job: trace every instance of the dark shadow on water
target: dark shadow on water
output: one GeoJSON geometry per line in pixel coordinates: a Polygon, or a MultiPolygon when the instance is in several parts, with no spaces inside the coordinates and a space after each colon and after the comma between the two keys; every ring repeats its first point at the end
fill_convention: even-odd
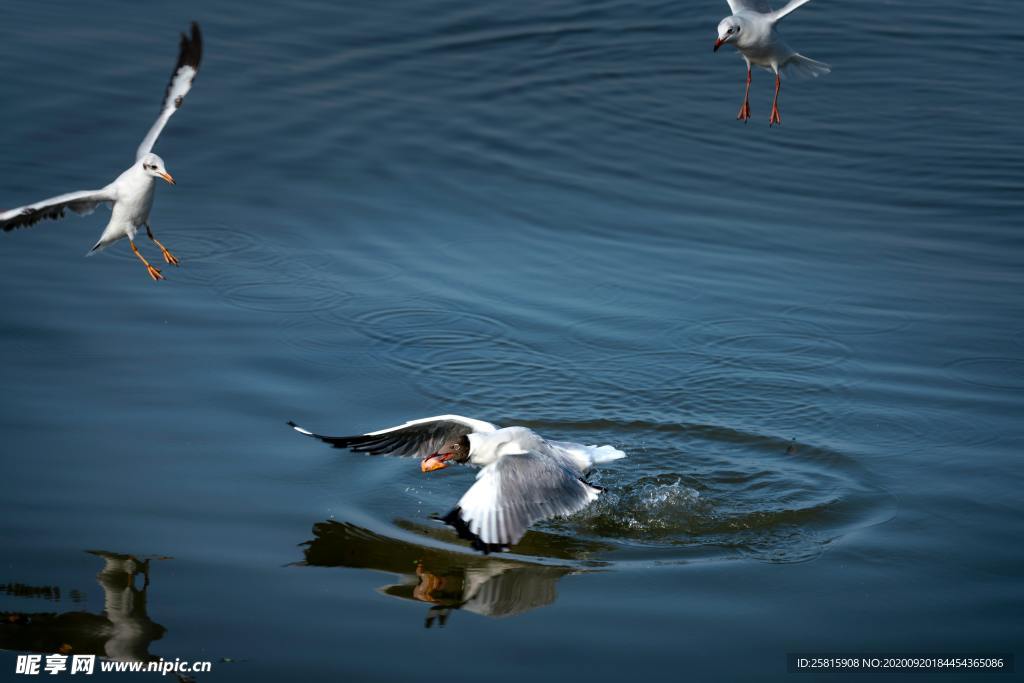
{"type": "Polygon", "coordinates": [[[54,612],[0,612],[0,648],[18,651],[94,655],[121,661],[152,661],[160,658],[149,653],[150,644],[164,635],[167,629],[152,620],[147,613],[147,594],[150,586],[149,575],[150,559],[141,560],[133,556],[103,551],[87,551],[104,560],[105,564],[96,577],[104,595],[104,608],[102,613],[82,611],[54,612]]]}
{"type": "MultiPolygon", "coordinates": [[[[303,544],[305,559],[300,565],[368,569],[398,575],[400,581],[379,588],[382,594],[429,604],[424,626],[444,625],[451,611],[459,609],[490,617],[505,617],[524,613],[553,603],[556,599],[556,584],[564,575],[584,571],[575,566],[551,565],[494,555],[483,556],[386,537],[347,522],[325,521],[313,525],[313,539],[303,544]]],[[[431,538],[447,538],[453,536],[439,526],[437,530],[407,522],[399,522],[403,529],[431,538]]],[[[516,550],[524,552],[551,544],[550,534],[535,534],[516,550]]],[[[574,548],[583,553],[602,548],[601,544],[571,541],[574,548]]],[[[568,548],[562,547],[559,554],[566,555],[568,548]]]]}

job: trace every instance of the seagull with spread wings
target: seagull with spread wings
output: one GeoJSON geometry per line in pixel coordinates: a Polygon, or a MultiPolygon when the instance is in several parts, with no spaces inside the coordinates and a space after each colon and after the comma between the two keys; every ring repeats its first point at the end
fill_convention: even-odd
{"type": "Polygon", "coordinates": [[[313,433],[291,422],[287,423],[296,431],[334,446],[372,455],[384,454],[420,457],[422,472],[436,471],[452,464],[468,464],[481,468],[475,482],[442,520],[455,528],[460,537],[470,540],[474,548],[486,552],[505,550],[519,541],[530,525],[547,518],[572,514],[582,509],[597,498],[602,489],[588,482],[585,475],[596,466],[625,457],[625,453],[611,446],[585,446],[580,444],[547,440],[526,427],[500,427],[487,422],[455,415],[444,415],[413,420],[397,426],[357,436],[325,436],[313,433]]]}
{"type": "Polygon", "coordinates": [[[0,212],[0,226],[6,232],[19,228],[32,226],[43,219],[62,219],[67,208],[79,214],[90,214],[101,204],[108,204],[112,210],[110,219],[100,238],[88,254],[94,253],[127,236],[134,254],[143,262],[153,280],[165,279],[160,271],[146,260],[135,245],[134,238],[140,228],[145,227],[148,236],[160,249],[166,263],[177,266],[179,261],[154,235],[148,219],[153,201],[156,178],[160,178],[173,185],[175,181],[165,168],[164,161],[151,151],[167,122],[181,105],[198,71],[202,50],[202,41],[198,24],[192,22],[190,36],[182,34],[178,60],[166,91],[161,112],[137,150],[135,163],[103,189],[67,193],[25,206],[0,212]]]}
{"type": "Polygon", "coordinates": [[[775,91],[769,125],[782,124],[778,108],[778,98],[781,87],[780,70],[799,75],[814,77],[831,72],[829,65],[808,58],[792,50],[779,36],[776,26],[783,18],[810,0],[790,0],[781,10],[773,11],[766,0],[727,0],[733,14],[720,22],[718,26],[718,37],[714,44],[714,51],[727,44],[732,45],[740,52],[746,62],[747,70],[745,97],[737,118],[745,122],[750,118],[749,94],[752,77],[751,66],[755,65],[773,71],[776,77],[775,91]]]}

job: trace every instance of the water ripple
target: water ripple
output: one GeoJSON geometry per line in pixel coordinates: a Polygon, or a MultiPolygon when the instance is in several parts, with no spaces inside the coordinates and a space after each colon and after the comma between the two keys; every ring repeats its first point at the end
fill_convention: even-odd
{"type": "Polygon", "coordinates": [[[378,341],[401,347],[414,347],[423,349],[461,347],[470,348],[508,338],[509,332],[508,327],[496,319],[480,314],[427,305],[420,306],[383,307],[352,315],[352,324],[358,327],[362,333],[378,341]]]}
{"type": "Polygon", "coordinates": [[[675,338],[681,347],[689,351],[701,350],[720,364],[738,368],[767,372],[796,372],[816,370],[842,364],[850,358],[850,350],[846,345],[830,337],[829,330],[811,321],[793,318],[765,318],[761,319],[723,319],[696,324],[684,323],[677,327],[675,338]]]}
{"type": "MultiPolygon", "coordinates": [[[[768,562],[801,562],[819,557],[829,546],[854,530],[885,522],[894,515],[895,501],[853,457],[833,449],[792,439],[710,423],[688,423],[638,419],[591,418],[585,419],[508,417],[498,423],[525,425],[553,438],[599,444],[609,443],[626,450],[628,457],[591,473],[589,479],[606,490],[594,504],[574,515],[537,524],[511,554],[537,561],[554,559],[575,561],[582,567],[599,563],[607,567],[623,562],[683,562],[720,558],[747,558],[768,562]]],[[[447,477],[425,481],[416,477],[392,483],[405,494],[387,497],[402,502],[396,529],[382,519],[377,527],[399,537],[421,526],[405,520],[422,519],[430,510],[443,512],[472,481],[466,474],[456,470],[447,477]]],[[[443,526],[422,526],[423,543],[460,545],[454,534],[443,526]]],[[[525,372],[543,372],[544,365],[517,368],[525,372]]],[[[387,515],[397,512],[393,504],[387,508],[387,515]]]]}
{"type": "Polygon", "coordinates": [[[976,357],[956,360],[946,365],[945,369],[948,375],[956,380],[971,385],[991,389],[1010,391],[1024,391],[1024,361],[1019,358],[995,357],[976,357]]]}
{"type": "Polygon", "coordinates": [[[259,311],[297,313],[307,313],[315,311],[330,310],[338,306],[352,296],[328,284],[314,281],[299,282],[291,281],[254,282],[229,286],[221,289],[221,295],[225,301],[237,307],[259,311]]]}

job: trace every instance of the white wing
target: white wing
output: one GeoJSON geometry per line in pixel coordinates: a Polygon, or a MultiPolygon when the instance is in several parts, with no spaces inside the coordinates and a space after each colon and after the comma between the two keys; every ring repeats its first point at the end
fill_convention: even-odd
{"type": "Polygon", "coordinates": [[[733,14],[743,11],[750,11],[759,13],[768,14],[772,12],[767,0],[727,0],[729,6],[733,14]]]}
{"type": "Polygon", "coordinates": [[[776,22],[780,21],[784,17],[811,0],[790,0],[787,5],[772,14],[772,21],[776,22]]]}
{"type": "Polygon", "coordinates": [[[578,511],[597,498],[600,489],[587,483],[568,465],[551,456],[531,452],[505,455],[479,471],[476,482],[463,496],[456,507],[441,519],[454,527],[460,536],[472,541],[473,547],[486,553],[507,548],[520,540],[530,525],[547,518],[568,515],[578,511]]]}
{"type": "Polygon", "coordinates": [[[191,25],[191,38],[182,33],[179,57],[166,90],[160,115],[149,131],[137,150],[136,161],[152,150],[159,136],[169,119],[181,105],[185,96],[190,90],[194,79],[197,74],[202,53],[202,41],[198,25],[194,21],[191,25]]]}
{"type": "Polygon", "coordinates": [[[44,219],[59,219],[64,217],[64,210],[69,209],[79,214],[86,215],[93,212],[98,205],[105,202],[113,202],[116,198],[109,187],[99,190],[81,191],[69,193],[50,198],[33,204],[0,212],[0,226],[6,232],[19,228],[31,226],[44,219]]]}
{"type": "Polygon", "coordinates": [[[337,448],[344,448],[373,455],[385,454],[423,457],[434,453],[448,441],[472,433],[496,431],[497,427],[490,423],[483,421],[456,415],[443,415],[409,421],[400,425],[361,435],[345,436],[326,436],[313,433],[291,422],[287,423],[297,431],[330,444],[337,448]]]}

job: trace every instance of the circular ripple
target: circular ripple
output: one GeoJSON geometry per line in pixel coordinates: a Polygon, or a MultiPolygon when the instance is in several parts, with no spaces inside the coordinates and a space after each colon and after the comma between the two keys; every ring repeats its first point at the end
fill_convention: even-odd
{"type": "Polygon", "coordinates": [[[788,430],[797,435],[823,429],[839,418],[827,409],[847,386],[841,378],[778,372],[753,373],[717,363],[706,355],[670,350],[628,354],[592,359],[576,359],[573,375],[575,391],[567,404],[556,409],[562,414],[570,406],[578,406],[583,413],[620,415],[619,408],[625,409],[631,414],[657,416],[673,415],[689,421],[721,420],[742,428],[788,430]]]}
{"type": "Polygon", "coordinates": [[[956,380],[971,385],[991,389],[1010,391],[1024,391],[1024,360],[1017,358],[995,357],[980,357],[957,360],[944,366],[947,373],[956,380]]]}
{"type": "MultiPolygon", "coordinates": [[[[895,510],[894,501],[853,459],[838,451],[774,436],[714,424],[661,422],[638,419],[518,419],[513,423],[533,427],[550,438],[592,444],[611,443],[627,452],[628,457],[592,472],[588,479],[605,490],[595,502],[575,515],[539,523],[513,548],[511,557],[543,562],[555,560],[582,568],[647,563],[669,563],[721,558],[746,558],[770,563],[812,561],[844,535],[890,520],[895,510]]],[[[476,558],[447,527],[416,522],[446,511],[472,482],[471,474],[454,470],[425,482],[417,470],[393,466],[381,482],[395,491],[353,487],[346,498],[350,504],[374,513],[374,528],[387,530],[397,518],[403,539],[427,547],[443,543],[467,558],[476,558]]],[[[538,358],[536,363],[516,366],[509,375],[543,373],[550,369],[538,358]]],[[[443,367],[482,372],[474,361],[449,361],[443,367]]],[[[502,423],[502,415],[486,416],[502,423]]],[[[551,416],[551,408],[537,412],[551,416]]]]}
{"type": "Polygon", "coordinates": [[[840,453],[805,444],[711,425],[634,422],[617,426],[586,424],[583,429],[618,433],[616,444],[628,452],[629,458],[599,471],[594,481],[607,488],[598,501],[573,517],[552,522],[546,526],[590,540],[612,540],[632,558],[638,549],[647,549],[640,556],[655,560],[685,559],[692,556],[739,555],[770,562],[800,562],[818,557],[828,544],[852,530],[884,521],[892,515],[892,500],[851,460],[840,453]]]}
{"type": "MultiPolygon", "coordinates": [[[[225,225],[217,225],[191,229],[177,228],[168,228],[166,237],[162,240],[181,259],[183,264],[190,262],[202,262],[224,260],[238,261],[242,256],[247,259],[259,253],[264,244],[252,231],[233,228],[225,225]]],[[[158,238],[163,237],[163,233],[159,233],[158,238]]]]}
{"type": "Polygon", "coordinates": [[[401,307],[377,309],[353,315],[351,321],[364,334],[376,340],[404,347],[426,348],[477,347],[482,344],[504,339],[508,336],[508,329],[503,323],[482,315],[456,310],[431,307],[401,307]]]}
{"type": "Polygon", "coordinates": [[[768,372],[798,372],[821,369],[843,363],[849,359],[850,352],[847,346],[832,338],[826,328],[807,321],[771,318],[767,319],[728,319],[693,325],[685,324],[676,328],[673,338],[680,347],[689,351],[701,350],[720,364],[743,369],[768,372]]]}
{"type": "Polygon", "coordinates": [[[251,310],[274,312],[304,313],[335,308],[352,296],[346,292],[340,291],[326,284],[317,282],[281,282],[257,282],[233,285],[222,289],[221,294],[225,301],[234,306],[251,310]]]}
{"type": "Polygon", "coordinates": [[[318,316],[323,312],[335,317],[342,314],[331,309],[325,309],[309,315],[289,317],[280,322],[280,330],[283,342],[294,349],[302,360],[327,367],[342,368],[352,368],[352,361],[345,352],[346,347],[352,338],[352,333],[349,327],[327,323],[318,316]]]}
{"type": "Polygon", "coordinates": [[[449,351],[426,357],[420,356],[410,365],[416,386],[426,395],[446,403],[457,402],[471,406],[499,404],[512,415],[531,416],[560,405],[571,405],[578,390],[573,373],[564,360],[543,354],[516,349],[512,354],[491,353],[483,356],[468,352],[449,351]]]}
{"type": "Polygon", "coordinates": [[[753,374],[738,372],[734,369],[705,365],[690,365],[685,377],[679,384],[667,386],[654,395],[662,405],[675,405],[685,408],[698,422],[720,420],[741,429],[756,430],[766,429],[798,435],[807,433],[822,434],[838,417],[830,406],[834,402],[835,394],[845,390],[845,386],[828,378],[810,378],[783,373],[753,374]]]}
{"type": "Polygon", "coordinates": [[[569,328],[569,339],[574,343],[586,348],[607,351],[621,352],[630,351],[644,351],[661,346],[660,339],[666,335],[670,328],[658,329],[662,319],[641,313],[631,314],[602,315],[586,318],[575,322],[569,328]]]}
{"type": "Polygon", "coordinates": [[[794,306],[783,311],[784,316],[812,322],[831,335],[842,336],[862,336],[890,334],[909,328],[913,323],[906,311],[890,306],[874,305],[855,300],[840,299],[819,305],[805,306],[794,306]]]}

